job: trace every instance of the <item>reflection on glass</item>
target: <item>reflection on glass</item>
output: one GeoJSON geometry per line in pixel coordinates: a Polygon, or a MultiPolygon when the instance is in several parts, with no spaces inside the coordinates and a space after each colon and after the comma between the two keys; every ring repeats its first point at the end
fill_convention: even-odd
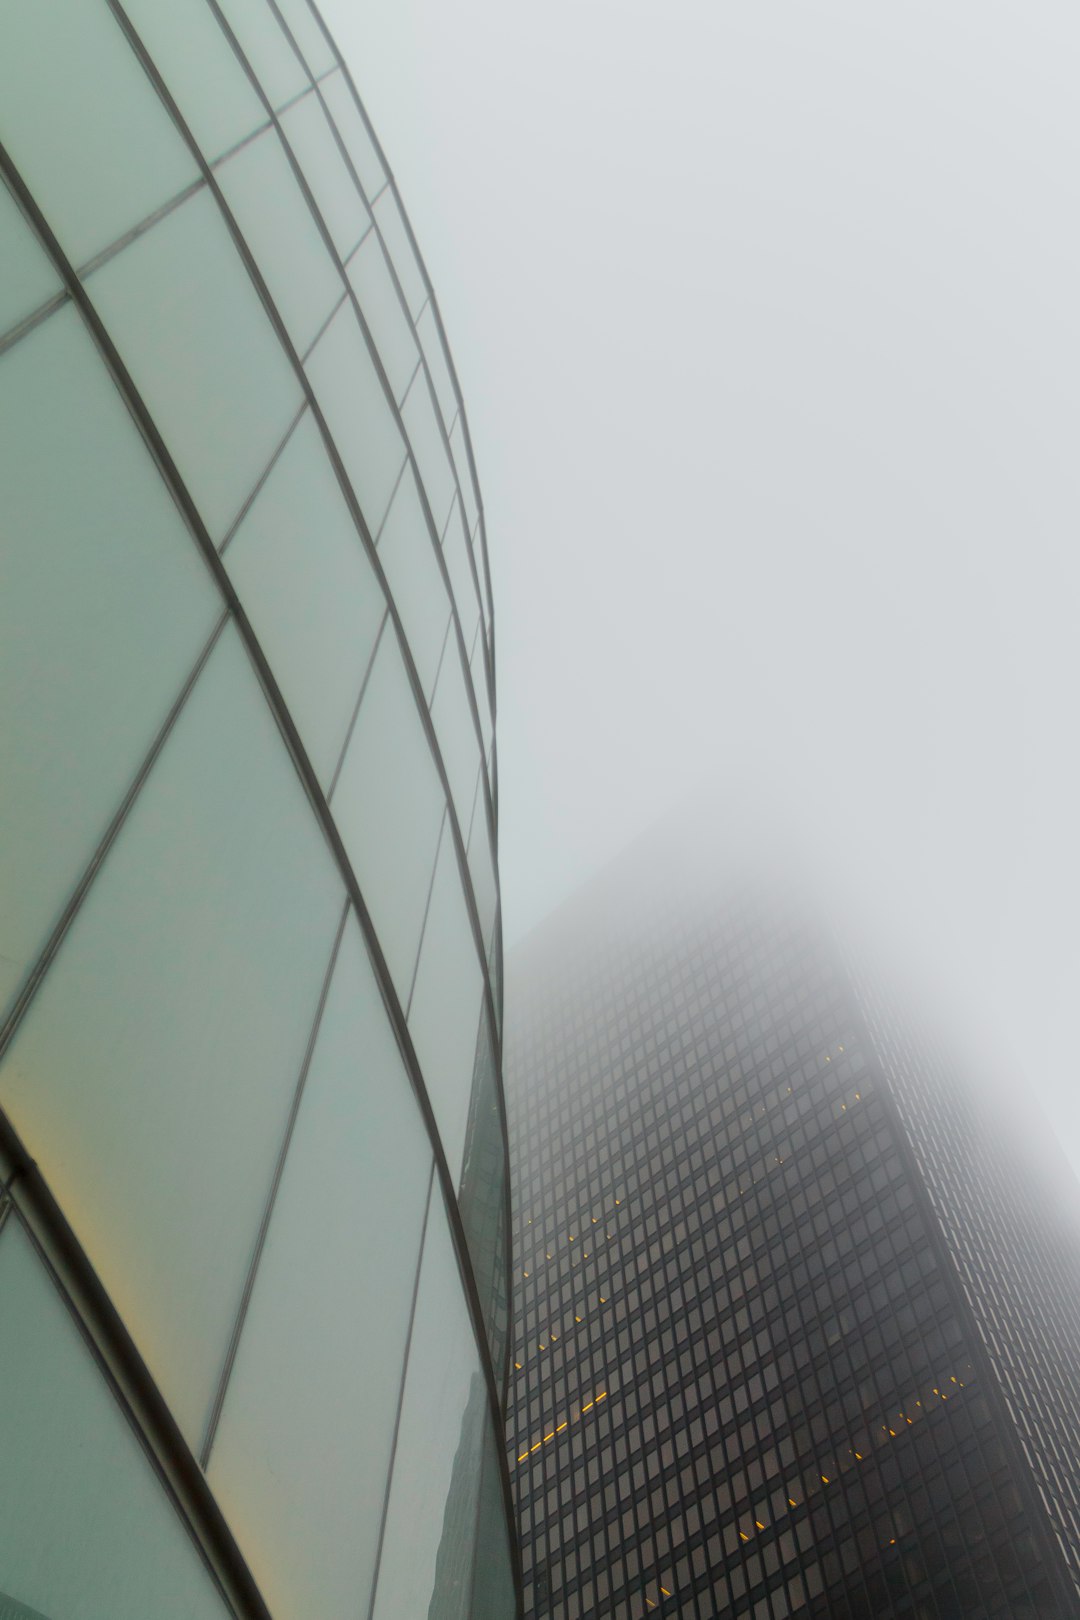
{"type": "Polygon", "coordinates": [[[0,1231],[0,1429],[4,1441],[0,1476],[0,1614],[8,1613],[7,1599],[26,1606],[51,1620],[148,1620],[223,1620],[228,1611],[132,1430],[17,1220],[9,1217],[0,1231]]]}

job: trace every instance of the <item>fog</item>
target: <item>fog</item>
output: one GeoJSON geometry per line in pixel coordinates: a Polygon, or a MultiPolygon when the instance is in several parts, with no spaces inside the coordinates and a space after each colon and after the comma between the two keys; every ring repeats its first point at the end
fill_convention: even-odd
{"type": "Polygon", "coordinates": [[[1080,411],[1079,14],[1071,3],[734,3],[553,0],[542,9],[481,0],[323,0],[394,169],[435,285],[462,383],[483,490],[496,601],[502,894],[510,945],[652,821],[708,785],[832,859],[844,882],[1002,1056],[1004,1070],[1039,1097],[1080,1168],[1080,983],[1077,729],[1080,475],[1076,450],[1080,411]]]}

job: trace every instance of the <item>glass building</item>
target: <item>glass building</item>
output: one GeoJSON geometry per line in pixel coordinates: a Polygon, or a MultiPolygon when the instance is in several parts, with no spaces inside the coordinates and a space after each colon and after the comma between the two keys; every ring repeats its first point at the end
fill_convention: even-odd
{"type": "Polygon", "coordinates": [[[507,1072],[514,1215],[515,1312],[509,1451],[522,1545],[527,1615],[562,1620],[642,1617],[969,1620],[1080,1616],[1080,1227],[1044,1136],[1034,1170],[957,1070],[846,967],[824,934],[816,902],[747,876],[688,881],[685,858],[646,843],[544,924],[509,958],[507,1072]]]}
{"type": "Polygon", "coordinates": [[[520,1607],[503,1438],[508,1282],[494,730],[494,630],[482,511],[462,402],[435,299],[390,171],[334,45],[306,0],[10,0],[0,20],[0,1616],[69,1620],[206,1620],[217,1617],[509,1620],[520,1607]]]}

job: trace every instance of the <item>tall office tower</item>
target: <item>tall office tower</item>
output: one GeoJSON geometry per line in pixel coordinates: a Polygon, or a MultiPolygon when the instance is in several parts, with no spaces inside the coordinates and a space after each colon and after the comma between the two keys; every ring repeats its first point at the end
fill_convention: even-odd
{"type": "Polygon", "coordinates": [[[0,897],[0,1614],[62,1620],[358,1620],[510,1620],[520,1608],[502,1439],[508,1281],[494,742],[493,625],[483,522],[465,418],[435,299],[388,167],[333,44],[306,0],[14,0],[0,14],[0,897]]]}
{"type": "Polygon", "coordinates": [[[825,939],[814,904],[748,878],[687,878],[686,864],[646,846],[627,856],[511,954],[508,971],[507,1103],[510,1118],[516,1300],[509,1451],[523,1552],[527,1617],[635,1619],[643,1616],[941,1620],[1079,1616],[1080,1269],[1074,1217],[1049,1189],[1051,1145],[1042,1141],[1043,1175],[1027,1173],[993,1118],[942,1059],[854,982],[825,939]]]}

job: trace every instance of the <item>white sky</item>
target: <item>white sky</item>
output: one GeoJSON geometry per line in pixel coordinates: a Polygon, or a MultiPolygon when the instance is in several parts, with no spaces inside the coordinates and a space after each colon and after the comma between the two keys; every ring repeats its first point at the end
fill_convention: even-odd
{"type": "Polygon", "coordinates": [[[496,600],[503,901],[508,944],[701,779],[774,807],[842,853],[847,870],[967,1004],[1001,1024],[1020,1079],[1038,1092],[1080,1167],[1080,771],[1078,767],[1080,430],[1080,13],[1073,0],[761,0],[547,0],[322,0],[397,176],[440,301],[463,387],[485,500],[496,600]]]}

